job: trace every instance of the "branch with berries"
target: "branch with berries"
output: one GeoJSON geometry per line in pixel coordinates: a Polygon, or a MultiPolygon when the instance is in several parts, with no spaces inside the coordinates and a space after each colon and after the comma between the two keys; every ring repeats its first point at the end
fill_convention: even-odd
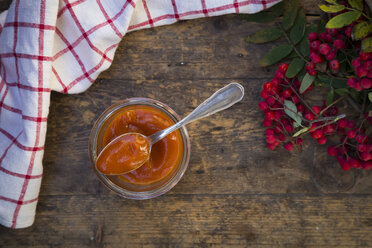
{"type": "Polygon", "coordinates": [[[259,108],[265,113],[263,124],[266,128],[266,135],[267,147],[272,150],[281,145],[289,151],[296,147],[300,149],[305,135],[309,135],[321,145],[328,144],[328,155],[335,156],[342,169],[347,170],[351,168],[364,169],[372,168],[372,39],[372,15],[367,3],[362,0],[351,0],[339,2],[335,0],[326,0],[327,4],[321,4],[318,8],[327,13],[328,19],[317,22],[307,23],[306,15],[298,0],[286,0],[259,14],[242,16],[249,21],[262,22],[270,22],[274,24],[247,37],[246,41],[257,44],[274,41],[283,37],[287,43],[279,45],[268,52],[260,61],[260,66],[269,66],[281,62],[272,80],[263,84],[261,95],[263,99],[259,104],[259,108]],[[322,87],[328,90],[327,96],[322,103],[313,105],[306,97],[308,93],[315,87],[322,87]],[[339,104],[350,106],[353,110],[340,113],[339,104]]]}

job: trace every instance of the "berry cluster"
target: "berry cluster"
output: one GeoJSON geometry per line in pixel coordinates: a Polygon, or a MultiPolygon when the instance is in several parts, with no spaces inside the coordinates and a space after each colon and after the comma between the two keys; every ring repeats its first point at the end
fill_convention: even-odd
{"type": "MultiPolygon", "coordinates": [[[[285,108],[284,103],[287,100],[293,102],[297,106],[298,113],[312,120],[313,116],[312,113],[306,109],[305,105],[302,104],[300,99],[301,95],[299,92],[300,84],[299,80],[296,78],[291,81],[291,80],[284,76],[289,65],[282,63],[278,68],[273,79],[269,82],[265,83],[261,92],[261,96],[264,100],[259,103],[259,107],[265,114],[265,118],[262,124],[269,129],[266,130],[266,135],[267,147],[272,150],[276,148],[278,145],[282,144],[285,149],[289,151],[293,149],[294,145],[301,146],[303,141],[302,138],[293,138],[294,128],[294,120],[284,113],[285,108]]],[[[310,86],[307,90],[308,91],[312,90],[312,86],[310,86]]]]}
{"type": "Polygon", "coordinates": [[[355,73],[356,77],[353,77],[349,78],[347,82],[349,87],[353,88],[357,91],[361,91],[364,89],[370,89],[372,86],[372,57],[371,53],[368,53],[360,52],[358,57],[356,58],[352,61],[352,65],[354,68],[355,73]]]}
{"type": "Polygon", "coordinates": [[[339,72],[340,65],[340,61],[336,58],[338,54],[339,50],[345,48],[346,40],[345,30],[341,29],[325,29],[327,30],[319,34],[319,35],[315,32],[310,33],[308,37],[309,41],[310,51],[310,57],[309,55],[311,61],[306,64],[306,70],[311,76],[315,76],[317,73],[316,69],[316,65],[327,61],[330,69],[335,74],[339,72]]]}
{"type": "MultiPolygon", "coordinates": [[[[372,147],[371,138],[366,135],[364,130],[361,125],[358,127],[353,120],[340,119],[337,123],[337,128],[336,132],[340,137],[340,144],[335,146],[328,146],[328,154],[332,156],[336,156],[336,158],[339,163],[344,170],[348,170],[351,168],[364,169],[368,169],[372,168],[372,147]]],[[[368,121],[372,126],[372,117],[369,117],[366,115],[361,124],[364,122],[368,121]]]]}
{"type": "Polygon", "coordinates": [[[326,143],[329,137],[336,135],[340,137],[340,144],[328,148],[329,155],[335,156],[343,169],[358,168],[368,169],[372,168],[372,147],[371,140],[365,133],[363,125],[368,123],[372,126],[372,117],[365,115],[363,120],[357,125],[354,121],[343,118],[338,120],[338,109],[335,105],[327,106],[325,101],[321,107],[317,105],[310,107],[303,99],[303,95],[312,89],[312,85],[304,93],[300,94],[299,89],[301,84],[296,77],[291,80],[285,76],[288,65],[283,62],[278,68],[273,79],[269,82],[265,83],[261,92],[261,96],[264,100],[259,103],[259,107],[265,114],[265,118],[262,124],[267,128],[265,133],[266,135],[267,147],[272,150],[281,144],[286,150],[291,151],[295,145],[299,147],[304,143],[301,137],[293,137],[295,131],[295,121],[285,113],[286,107],[285,101],[289,101],[295,105],[297,109],[296,115],[301,118],[303,126],[310,127],[304,134],[309,133],[312,138],[316,139],[318,143],[322,145],[326,143]]]}

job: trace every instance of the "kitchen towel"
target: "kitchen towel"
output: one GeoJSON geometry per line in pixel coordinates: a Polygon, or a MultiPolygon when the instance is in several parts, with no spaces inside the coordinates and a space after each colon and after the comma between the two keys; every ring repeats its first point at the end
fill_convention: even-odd
{"type": "Polygon", "coordinates": [[[274,5],[279,0],[114,0],[13,0],[9,9],[0,15],[0,224],[13,228],[22,228],[30,226],[34,221],[36,208],[43,171],[42,163],[51,90],[70,94],[83,92],[92,84],[99,74],[110,66],[119,43],[127,32],[169,24],[182,20],[234,13],[254,13],[274,5]]]}

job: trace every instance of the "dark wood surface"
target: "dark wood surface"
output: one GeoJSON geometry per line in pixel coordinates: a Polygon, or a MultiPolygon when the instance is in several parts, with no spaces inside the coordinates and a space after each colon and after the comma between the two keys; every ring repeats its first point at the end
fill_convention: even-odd
{"type": "MultiPolygon", "coordinates": [[[[217,17],[186,21],[174,25],[133,32],[125,36],[117,51],[111,68],[103,73],[91,88],[83,94],[75,95],[52,94],[44,161],[44,173],[34,226],[25,229],[15,230],[0,227],[0,247],[223,247],[279,246],[290,247],[372,247],[372,171],[355,171],[343,172],[334,161],[325,155],[325,148],[315,145],[312,140],[306,140],[302,152],[288,152],[281,148],[271,152],[266,147],[262,123],[263,115],[257,107],[261,84],[272,77],[274,68],[261,68],[258,64],[259,58],[274,45],[254,45],[245,43],[244,38],[265,25],[246,22],[236,15],[217,17]],[[128,97],[150,97],[166,103],[182,116],[188,113],[213,92],[231,81],[237,81],[244,85],[246,94],[242,102],[213,116],[188,125],[192,148],[189,168],[180,182],[168,193],[155,199],[142,201],[126,200],[107,190],[94,174],[88,158],[88,137],[94,120],[110,105],[128,97]]],[[[317,18],[316,4],[307,0],[304,4],[311,14],[310,18],[317,18]]],[[[5,10],[9,1],[1,1],[5,10]]]]}

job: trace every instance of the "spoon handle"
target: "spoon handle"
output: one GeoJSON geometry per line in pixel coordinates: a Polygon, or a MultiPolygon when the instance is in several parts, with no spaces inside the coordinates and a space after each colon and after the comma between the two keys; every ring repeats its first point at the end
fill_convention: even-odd
{"type": "Polygon", "coordinates": [[[179,122],[168,128],[158,132],[148,137],[150,138],[152,145],[153,144],[162,139],[169,134],[182,126],[194,121],[208,116],[220,111],[228,108],[242,99],[244,95],[244,90],[243,86],[237,83],[231,83],[226,86],[220,89],[202,103],[188,115],[183,119],[179,122]]]}

